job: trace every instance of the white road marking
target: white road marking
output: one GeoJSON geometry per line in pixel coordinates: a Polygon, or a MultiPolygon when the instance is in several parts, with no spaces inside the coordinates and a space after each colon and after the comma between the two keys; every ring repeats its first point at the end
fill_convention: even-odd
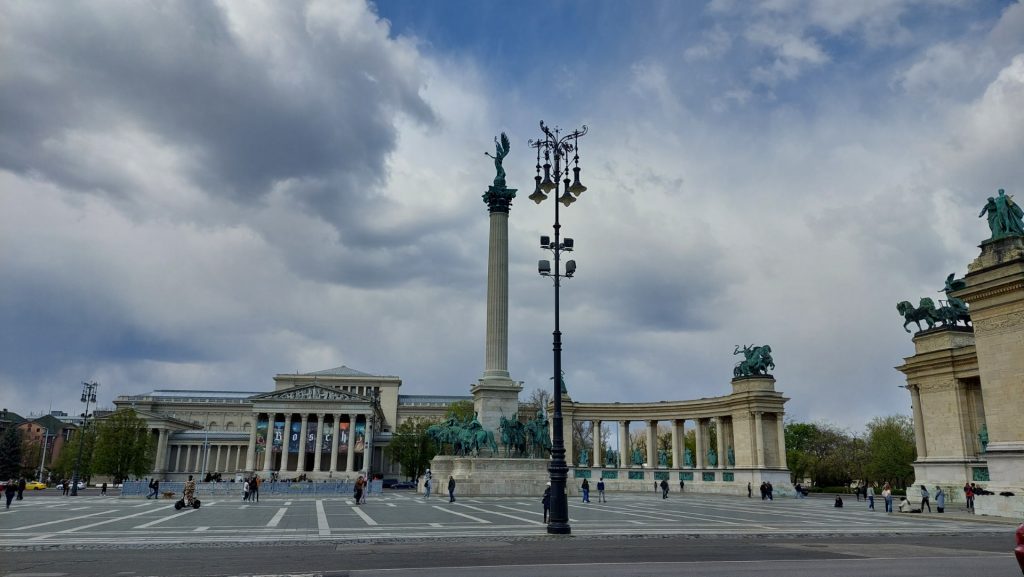
{"type": "Polygon", "coordinates": [[[189,509],[179,513],[166,517],[160,518],[150,522],[134,527],[135,529],[139,529],[146,528],[165,522],[196,511],[196,509],[189,509]]]}
{"type": "Polygon", "coordinates": [[[83,506],[85,507],[80,507],[69,509],[69,511],[73,511],[84,510],[91,508],[87,506],[83,506]]]}
{"type": "Polygon", "coordinates": [[[249,505],[241,505],[239,508],[239,510],[241,510],[245,509],[249,507],[249,505]]]}
{"type": "Polygon", "coordinates": [[[393,503],[384,503],[388,506],[392,507],[396,507],[397,505],[393,503]]]}
{"type": "Polygon", "coordinates": [[[477,522],[486,524],[490,524],[490,521],[455,511],[451,510],[451,508],[439,506],[434,506],[433,508],[449,513],[463,517],[477,522]]]}
{"type": "Polygon", "coordinates": [[[316,511],[318,530],[320,536],[330,536],[330,527],[326,515],[323,503],[323,500],[317,500],[315,505],[316,511]]]}
{"type": "Polygon", "coordinates": [[[283,504],[286,506],[288,506],[292,505],[292,503],[291,501],[287,501],[283,504]]]}
{"type": "Polygon", "coordinates": [[[208,530],[210,528],[207,526],[200,526],[202,527],[197,527],[192,531],[195,532],[203,532],[208,530]]]}
{"type": "Polygon", "coordinates": [[[432,527],[440,528],[444,526],[440,523],[430,523],[428,524],[432,527]]]}
{"type": "Polygon", "coordinates": [[[103,511],[95,513],[51,521],[15,528],[14,531],[25,531],[23,530],[59,523],[101,515],[107,513],[112,513],[118,510],[110,510],[108,511],[103,511]]]}
{"type": "Polygon", "coordinates": [[[463,504],[459,504],[459,506],[471,509],[490,514],[492,514],[510,518],[540,526],[545,524],[542,522],[495,511],[491,511],[477,507],[463,504]]]}
{"type": "Polygon", "coordinates": [[[268,527],[276,527],[279,523],[287,511],[287,507],[280,508],[266,525],[268,527]]]}
{"type": "MultiPolygon", "coordinates": [[[[75,532],[85,529],[107,524],[152,513],[154,511],[147,510],[135,514],[119,517],[85,525],[63,530],[58,532],[61,534],[75,532]]],[[[157,510],[172,508],[174,506],[168,506],[157,510]]]]}
{"type": "Polygon", "coordinates": [[[367,525],[375,526],[379,524],[371,518],[357,506],[352,506],[352,510],[365,521],[367,525]]]}

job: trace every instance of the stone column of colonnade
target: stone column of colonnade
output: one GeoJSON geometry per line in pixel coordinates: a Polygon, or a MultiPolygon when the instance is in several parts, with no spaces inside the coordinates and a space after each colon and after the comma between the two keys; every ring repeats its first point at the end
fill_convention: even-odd
{"type": "Polygon", "coordinates": [[[323,438],[325,413],[317,413],[317,432],[314,447],[314,455],[313,472],[320,472],[321,468],[322,438],[323,438]]]}
{"type": "Polygon", "coordinates": [[[602,431],[602,421],[598,420],[592,420],[593,449],[592,454],[594,467],[604,467],[601,443],[602,431]]]}
{"type": "Polygon", "coordinates": [[[341,414],[339,413],[335,413],[332,415],[333,419],[332,427],[333,427],[331,456],[330,463],[330,471],[333,472],[337,470],[338,442],[339,434],[339,426],[341,414]]]}
{"type": "Polygon", "coordinates": [[[722,469],[728,468],[727,457],[725,447],[726,428],[724,420],[722,417],[716,417],[716,441],[717,446],[716,450],[717,458],[717,468],[722,469]]]}
{"type": "Polygon", "coordinates": [[[654,420],[651,420],[647,422],[647,466],[650,468],[654,468],[658,466],[657,451],[657,429],[658,421],[654,420]]]}
{"type": "Polygon", "coordinates": [[[759,411],[754,412],[755,422],[755,440],[756,460],[755,467],[762,468],[766,467],[763,425],[763,413],[759,411]]]}
{"type": "MultiPolygon", "coordinates": [[[[276,420],[276,413],[267,413],[268,420],[267,437],[265,440],[263,455],[263,463],[262,470],[265,476],[269,476],[272,469],[273,454],[272,451],[272,439],[274,424],[276,420]]],[[[258,424],[258,414],[256,421],[258,424]]]]}
{"type": "Polygon", "coordinates": [[[630,422],[625,420],[619,420],[619,466],[622,468],[629,466],[630,460],[629,453],[630,455],[629,437],[628,430],[630,422]]]}
{"type": "Polygon", "coordinates": [[[927,445],[925,434],[923,412],[921,404],[920,388],[916,385],[907,385],[912,397],[913,422],[915,431],[915,441],[918,461],[922,460],[928,456],[927,445]]]}
{"type": "Polygon", "coordinates": [[[681,419],[673,419],[671,426],[671,461],[673,468],[681,469],[685,466],[685,461],[683,457],[685,450],[683,439],[685,438],[682,431],[685,421],[681,419]]]}
{"type": "Polygon", "coordinates": [[[695,465],[698,470],[704,468],[704,461],[706,452],[705,445],[706,419],[697,419],[695,425],[695,465]]]}
{"type": "Polygon", "coordinates": [[[254,419],[253,425],[250,430],[250,437],[247,449],[245,465],[245,471],[254,471],[255,469],[256,450],[257,438],[257,429],[256,425],[258,422],[258,413],[254,419]]]}
{"type": "Polygon", "coordinates": [[[285,417],[282,444],[281,457],[281,461],[277,470],[281,472],[288,472],[291,470],[288,468],[289,452],[290,440],[292,417],[292,413],[286,413],[285,417]]]}
{"type": "Polygon", "coordinates": [[[786,456],[785,438],[784,419],[784,413],[776,413],[777,429],[777,439],[779,459],[778,467],[782,468],[788,468],[786,456]]]}
{"type": "Polygon", "coordinates": [[[347,442],[346,471],[353,471],[354,467],[354,447],[356,415],[351,413],[349,416],[350,422],[347,442]]]}

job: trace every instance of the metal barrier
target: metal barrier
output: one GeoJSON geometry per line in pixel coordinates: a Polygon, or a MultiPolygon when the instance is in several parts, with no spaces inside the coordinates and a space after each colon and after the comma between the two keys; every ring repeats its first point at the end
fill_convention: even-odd
{"type": "MultiPolygon", "coordinates": [[[[269,481],[260,483],[259,489],[260,495],[281,496],[316,496],[351,495],[354,491],[354,481],[345,480],[343,481],[311,482],[269,481]]],[[[242,483],[230,482],[221,482],[217,483],[196,483],[196,496],[225,496],[234,495],[240,498],[242,494],[242,483]]],[[[129,481],[124,483],[121,489],[121,497],[147,496],[151,491],[147,481],[129,481]]],[[[184,482],[161,481],[159,488],[159,494],[170,492],[179,497],[183,494],[184,482]]],[[[383,489],[381,480],[373,480],[367,486],[368,494],[381,494],[383,489]]]]}

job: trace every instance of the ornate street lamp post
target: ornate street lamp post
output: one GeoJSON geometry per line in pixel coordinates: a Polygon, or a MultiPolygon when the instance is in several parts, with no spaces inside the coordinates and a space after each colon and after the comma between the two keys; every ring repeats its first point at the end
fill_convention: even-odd
{"type": "Polygon", "coordinates": [[[567,207],[587,188],[580,183],[579,173],[578,139],[588,133],[586,126],[565,135],[556,127],[553,131],[541,121],[539,125],[545,137],[536,141],[530,140],[529,145],[537,150],[536,180],[535,191],[528,197],[539,205],[553,190],[555,197],[554,241],[545,235],[540,238],[541,247],[553,252],[554,266],[547,260],[538,261],[539,275],[553,277],[554,291],[554,320],[553,343],[554,372],[553,381],[554,404],[551,458],[549,468],[551,487],[551,507],[547,532],[553,534],[568,534],[572,531],[569,524],[566,490],[568,468],[566,464],[561,405],[562,388],[561,339],[559,309],[560,282],[562,277],[570,278],[575,274],[576,264],[574,260],[566,261],[564,274],[560,266],[562,252],[572,252],[574,244],[571,238],[560,238],[559,203],[567,207]],[[568,176],[571,161],[574,178],[571,182],[568,176]],[[561,181],[562,196],[558,196],[560,188],[561,181]],[[541,156],[545,162],[541,166],[541,156]]]}
{"type": "Polygon", "coordinates": [[[77,496],[78,492],[78,479],[84,445],[86,441],[85,435],[88,424],[89,410],[89,405],[96,402],[96,391],[99,385],[97,382],[83,382],[83,389],[80,401],[86,404],[85,412],[83,414],[83,424],[80,438],[79,439],[79,447],[72,479],[71,496],[77,496]]]}

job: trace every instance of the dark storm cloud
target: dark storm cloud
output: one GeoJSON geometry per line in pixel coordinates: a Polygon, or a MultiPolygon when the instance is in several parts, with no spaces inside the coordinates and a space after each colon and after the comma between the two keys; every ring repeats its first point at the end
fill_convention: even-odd
{"type": "Polygon", "coordinates": [[[214,4],[200,3],[127,4],[118,7],[39,3],[8,6],[4,44],[7,55],[0,93],[0,112],[6,121],[0,138],[0,165],[18,173],[30,172],[66,187],[87,191],[99,189],[113,196],[131,196],[132,192],[101,166],[82,166],[63,157],[51,147],[70,133],[100,131],[129,123],[197,159],[188,178],[212,194],[227,196],[238,203],[257,202],[275,182],[293,178],[318,178],[326,184],[295,199],[309,211],[339,222],[358,221],[360,204],[385,178],[384,159],[396,143],[395,114],[404,113],[421,122],[433,122],[433,113],[418,93],[424,78],[385,49],[385,34],[345,38],[325,24],[307,21],[301,10],[281,10],[266,38],[281,45],[258,50],[231,31],[227,15],[214,4]]]}

